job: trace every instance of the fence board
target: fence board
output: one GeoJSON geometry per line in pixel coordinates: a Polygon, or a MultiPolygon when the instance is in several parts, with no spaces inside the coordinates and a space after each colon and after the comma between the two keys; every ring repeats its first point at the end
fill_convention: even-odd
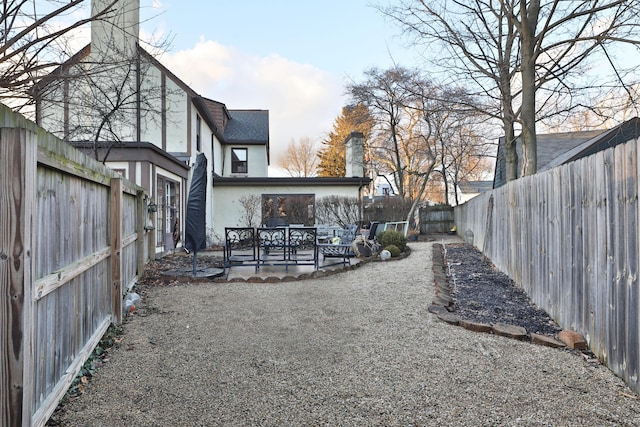
{"type": "Polygon", "coordinates": [[[621,376],[624,364],[624,352],[619,351],[619,347],[623,341],[626,312],[624,300],[624,294],[626,282],[627,269],[625,264],[626,260],[626,246],[624,232],[626,225],[625,209],[626,201],[626,183],[625,179],[626,169],[626,144],[614,148],[612,165],[613,175],[611,205],[612,220],[610,224],[612,254],[611,255],[611,291],[609,303],[609,333],[611,350],[610,354],[611,360],[610,367],[614,373],[621,376]]]}
{"type": "Polygon", "coordinates": [[[33,298],[37,300],[52,292],[72,279],[76,277],[105,259],[110,256],[110,248],[108,247],[72,263],[39,279],[35,283],[35,290],[33,298]]]}
{"type": "Polygon", "coordinates": [[[640,391],[640,295],[638,277],[640,266],[640,235],[639,212],[640,204],[638,204],[640,176],[638,157],[640,153],[637,144],[629,144],[631,148],[628,153],[627,164],[627,197],[629,202],[627,214],[627,263],[629,270],[627,286],[627,297],[625,303],[627,307],[627,316],[625,324],[627,333],[626,339],[627,343],[625,350],[627,365],[627,372],[626,379],[631,388],[640,391]]]}
{"type": "Polygon", "coordinates": [[[32,136],[23,129],[0,129],[0,219],[0,300],[0,370],[4,379],[0,386],[0,425],[17,425],[30,422],[30,412],[21,404],[25,399],[30,400],[33,394],[32,388],[33,380],[27,367],[32,363],[31,331],[30,327],[33,315],[33,305],[29,299],[33,269],[32,257],[33,249],[33,230],[25,225],[30,224],[34,209],[33,205],[36,174],[35,164],[37,145],[32,136]]]}
{"type": "Polygon", "coordinates": [[[583,272],[583,243],[584,239],[583,226],[583,218],[584,206],[583,193],[584,189],[583,182],[583,167],[585,162],[574,163],[567,165],[572,174],[571,179],[572,187],[570,191],[573,215],[570,229],[572,239],[571,264],[572,269],[570,286],[567,286],[572,296],[571,305],[571,314],[570,319],[567,324],[571,330],[584,330],[584,322],[581,314],[585,312],[586,306],[583,299],[585,286],[585,280],[583,272]]]}

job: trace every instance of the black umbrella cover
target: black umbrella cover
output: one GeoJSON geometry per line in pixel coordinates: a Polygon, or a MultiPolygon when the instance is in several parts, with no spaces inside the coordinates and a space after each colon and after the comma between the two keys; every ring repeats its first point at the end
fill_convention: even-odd
{"type": "Polygon", "coordinates": [[[188,198],[186,216],[185,243],[185,248],[190,251],[196,252],[206,248],[206,198],[207,176],[207,160],[204,154],[202,153],[197,155],[188,198]]]}

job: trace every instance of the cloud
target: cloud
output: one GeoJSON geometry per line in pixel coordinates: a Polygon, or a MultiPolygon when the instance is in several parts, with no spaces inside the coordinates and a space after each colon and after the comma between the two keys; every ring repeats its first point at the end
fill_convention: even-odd
{"type": "Polygon", "coordinates": [[[193,48],[165,55],[161,60],[169,69],[201,95],[226,104],[229,109],[265,109],[270,111],[270,137],[272,164],[292,139],[298,140],[303,137],[309,137],[317,143],[331,131],[335,119],[340,113],[345,101],[342,78],[307,64],[303,64],[275,55],[260,57],[249,55],[233,48],[202,38],[193,48]]]}

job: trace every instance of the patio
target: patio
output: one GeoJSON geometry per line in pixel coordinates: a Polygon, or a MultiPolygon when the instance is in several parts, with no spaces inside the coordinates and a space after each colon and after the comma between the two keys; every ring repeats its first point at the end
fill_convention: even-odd
{"type": "MultiPolygon", "coordinates": [[[[279,281],[288,280],[299,280],[323,276],[358,267],[366,260],[356,257],[350,257],[348,265],[336,264],[333,258],[325,258],[320,254],[318,261],[319,267],[318,271],[313,265],[303,264],[290,264],[287,271],[280,265],[263,265],[256,273],[254,266],[235,266],[225,271],[223,267],[223,249],[202,251],[197,253],[197,269],[195,279],[199,281],[207,281],[224,282],[228,281],[241,282],[279,281]]],[[[174,265],[170,268],[165,267],[160,275],[181,281],[194,281],[192,264],[193,254],[187,254],[180,250],[155,262],[166,264],[168,260],[174,265]]]]}

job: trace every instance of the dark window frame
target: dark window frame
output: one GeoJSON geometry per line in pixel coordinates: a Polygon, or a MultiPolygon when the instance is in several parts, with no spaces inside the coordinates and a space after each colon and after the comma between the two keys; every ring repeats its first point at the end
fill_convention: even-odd
{"type": "Polygon", "coordinates": [[[231,173],[238,174],[244,174],[248,173],[248,149],[241,147],[231,147],[231,173]],[[245,160],[240,160],[236,154],[240,152],[244,152],[245,160]]]}
{"type": "Polygon", "coordinates": [[[196,115],[196,151],[198,152],[202,152],[201,145],[201,139],[202,141],[201,134],[201,117],[198,115],[196,115]]]}

